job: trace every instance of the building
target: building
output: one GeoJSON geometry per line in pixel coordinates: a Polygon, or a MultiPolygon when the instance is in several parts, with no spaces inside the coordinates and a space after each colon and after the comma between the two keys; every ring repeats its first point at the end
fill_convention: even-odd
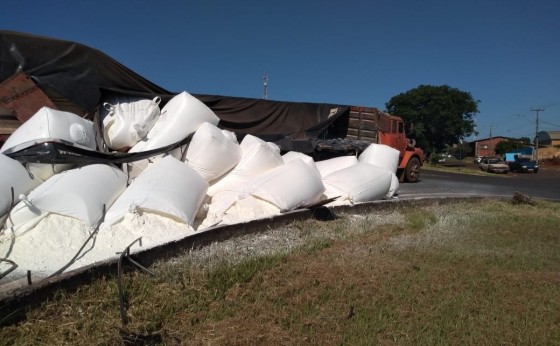
{"type": "Polygon", "coordinates": [[[560,145],[560,131],[540,131],[538,133],[539,147],[542,146],[551,146],[560,145]]]}
{"type": "Polygon", "coordinates": [[[475,157],[486,156],[495,156],[495,149],[497,144],[503,141],[512,140],[516,140],[516,139],[505,137],[498,136],[496,137],[491,137],[478,140],[472,142],[474,149],[474,153],[475,157]]]}
{"type": "Polygon", "coordinates": [[[560,131],[539,131],[538,134],[539,143],[538,154],[538,160],[543,159],[560,158],[560,131]]]}

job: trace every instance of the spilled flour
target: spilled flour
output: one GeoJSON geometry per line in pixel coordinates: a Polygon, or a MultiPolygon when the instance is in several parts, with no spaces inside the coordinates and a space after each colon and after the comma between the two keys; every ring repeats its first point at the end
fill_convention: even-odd
{"type": "MultiPolygon", "coordinates": [[[[4,229],[0,235],[0,258],[5,258],[16,263],[18,267],[0,280],[0,284],[20,279],[27,276],[27,270],[31,271],[31,277],[35,280],[66,271],[79,268],[97,262],[118,257],[120,252],[138,238],[142,236],[142,247],[137,243],[130,248],[132,253],[186,237],[195,233],[193,228],[183,223],[159,215],[148,213],[140,214],[127,214],[122,221],[110,227],[102,224],[97,233],[78,219],[56,214],[49,214],[38,223],[36,227],[20,234],[12,229],[4,229]]],[[[4,261],[0,263],[0,273],[4,273],[14,266],[8,262],[4,261]]]]}
{"type": "Polygon", "coordinates": [[[198,229],[203,229],[211,226],[236,224],[258,219],[265,218],[280,214],[280,209],[275,205],[264,200],[248,194],[246,197],[237,199],[237,197],[234,197],[234,202],[230,205],[226,202],[227,208],[221,208],[221,203],[211,204],[207,214],[198,229]],[[215,205],[219,207],[214,208],[215,205]]]}

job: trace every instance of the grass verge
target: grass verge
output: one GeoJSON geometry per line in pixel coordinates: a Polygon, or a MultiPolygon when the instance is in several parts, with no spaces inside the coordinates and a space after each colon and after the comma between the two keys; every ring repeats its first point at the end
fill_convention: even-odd
{"type": "Polygon", "coordinates": [[[0,329],[0,344],[34,345],[41,344],[76,344],[80,343],[117,344],[143,341],[149,344],[235,345],[240,344],[496,344],[560,344],[560,204],[541,202],[536,206],[514,205],[503,200],[418,207],[398,207],[392,210],[340,215],[336,220],[326,221],[309,220],[256,235],[241,237],[187,253],[173,260],[159,263],[153,267],[154,277],[136,271],[126,272],[125,279],[129,324],[123,327],[120,323],[116,278],[104,278],[71,294],[62,292],[54,299],[29,312],[26,321],[0,329]]]}
{"type": "Polygon", "coordinates": [[[500,175],[486,172],[482,171],[478,168],[471,165],[463,164],[448,165],[440,164],[436,164],[424,163],[422,169],[447,172],[452,173],[459,173],[472,175],[487,176],[494,176],[507,177],[507,175],[500,175]]]}

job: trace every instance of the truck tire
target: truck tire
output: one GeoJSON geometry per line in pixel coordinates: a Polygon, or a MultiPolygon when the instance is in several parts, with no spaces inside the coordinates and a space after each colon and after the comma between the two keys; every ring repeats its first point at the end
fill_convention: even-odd
{"type": "Polygon", "coordinates": [[[406,181],[410,183],[415,183],[419,180],[420,168],[420,160],[416,157],[412,157],[407,164],[407,165],[404,172],[406,181]]]}

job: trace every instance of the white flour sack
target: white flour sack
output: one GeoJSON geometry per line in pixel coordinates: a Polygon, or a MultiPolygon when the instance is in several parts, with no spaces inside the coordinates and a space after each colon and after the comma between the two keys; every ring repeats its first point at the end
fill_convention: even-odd
{"type": "Polygon", "coordinates": [[[283,160],[281,155],[277,146],[270,144],[250,135],[246,135],[240,144],[242,151],[242,156],[240,162],[228,173],[212,183],[208,190],[208,195],[211,196],[220,191],[231,189],[237,190],[236,186],[241,185],[248,181],[252,180],[255,176],[278,166],[283,165],[283,160]]]}
{"type": "Polygon", "coordinates": [[[30,175],[21,163],[7,156],[0,154],[0,167],[2,167],[2,172],[0,176],[0,229],[3,224],[6,215],[12,206],[12,201],[15,205],[20,199],[20,195],[26,195],[34,188],[42,182],[36,179],[32,179],[30,175]],[[13,197],[12,194],[12,187],[13,189],[13,197]]]}
{"type": "Polygon", "coordinates": [[[103,119],[103,135],[105,143],[108,148],[115,150],[127,149],[132,147],[148,134],[149,130],[153,127],[160,114],[159,104],[161,99],[156,96],[153,100],[134,97],[123,97],[113,103],[106,102],[102,104],[107,113],[103,119]]]}
{"type": "Polygon", "coordinates": [[[230,224],[268,217],[284,212],[311,205],[319,201],[325,188],[316,169],[308,164],[304,163],[301,159],[297,159],[269,170],[237,184],[231,185],[229,189],[218,191],[212,198],[206,218],[198,229],[202,229],[219,224],[230,224]]]}
{"type": "Polygon", "coordinates": [[[197,211],[205,196],[209,184],[193,169],[171,156],[166,156],[156,161],[140,174],[121,195],[107,212],[104,222],[109,226],[121,221],[126,214],[137,212],[148,212],[162,215],[192,226],[197,211]]]}
{"type": "Polygon", "coordinates": [[[313,167],[298,159],[268,171],[256,177],[254,182],[245,191],[254,196],[258,197],[275,205],[283,212],[293,210],[297,208],[311,205],[319,201],[325,189],[320,177],[315,167],[313,167]]]}
{"type": "Polygon", "coordinates": [[[148,158],[126,163],[125,162],[122,166],[123,171],[128,175],[128,182],[129,184],[149,166],[165,156],[171,156],[181,161],[186,151],[186,146],[181,146],[165,153],[156,155],[148,158]]]}
{"type": "MultiPolygon", "coordinates": [[[[33,144],[38,141],[47,140],[64,140],[92,150],[96,149],[95,137],[92,122],[72,113],[63,111],[55,110],[47,107],[43,107],[24,123],[9,137],[0,150],[0,152],[4,152],[15,147],[22,148],[28,143],[33,144]]],[[[72,168],[76,165],[68,164],[28,163],[27,167],[34,177],[39,179],[45,181],[55,174],[72,168]]]]}
{"type": "Polygon", "coordinates": [[[105,164],[93,164],[86,166],[66,171],[52,177],[30,192],[28,196],[22,196],[22,200],[14,207],[6,221],[6,225],[15,229],[16,235],[33,227],[44,217],[52,213],[74,218],[82,221],[87,227],[93,227],[97,225],[103,216],[103,204],[107,209],[126,188],[126,176],[121,170],[105,164]]]}
{"type": "Polygon", "coordinates": [[[286,164],[295,160],[300,159],[314,169],[320,176],[320,173],[317,168],[315,162],[311,156],[298,152],[292,151],[286,152],[282,157],[284,164],[286,164]]]}
{"type": "Polygon", "coordinates": [[[346,200],[352,204],[383,199],[387,196],[391,186],[393,173],[384,168],[365,163],[360,163],[335,172],[322,179],[326,189],[325,194],[326,198],[331,198],[339,196],[341,197],[339,202],[346,200]]]}
{"type": "Polygon", "coordinates": [[[237,165],[241,159],[242,153],[241,148],[234,136],[227,135],[225,131],[209,123],[204,123],[198,128],[189,144],[184,162],[195,170],[207,181],[212,181],[223,175],[237,165]]]}
{"type": "Polygon", "coordinates": [[[358,163],[358,160],[356,156],[341,156],[330,159],[316,162],[316,166],[322,178],[323,178],[336,171],[349,167],[358,163]]]}
{"type": "Polygon", "coordinates": [[[173,97],[161,110],[161,113],[154,125],[145,138],[132,147],[128,152],[137,152],[146,151],[163,147],[180,141],[193,134],[205,121],[217,126],[219,119],[214,112],[198,99],[186,92],[183,92],[173,97]]]}
{"type": "Polygon", "coordinates": [[[358,158],[359,162],[367,163],[382,167],[392,172],[396,173],[398,167],[399,161],[400,152],[398,150],[386,145],[382,144],[378,144],[372,143],[362,152],[358,158]]]}
{"type": "Polygon", "coordinates": [[[386,198],[390,199],[391,198],[395,195],[396,195],[399,189],[400,185],[399,180],[395,173],[392,173],[392,176],[390,188],[386,196],[386,198]]]}
{"type": "Polygon", "coordinates": [[[43,107],[38,111],[32,117],[20,126],[6,141],[0,150],[2,152],[19,145],[28,142],[49,139],[59,139],[80,145],[89,149],[95,150],[96,145],[93,127],[93,123],[75,114],[68,112],[56,110],[47,107],[43,107]]]}

